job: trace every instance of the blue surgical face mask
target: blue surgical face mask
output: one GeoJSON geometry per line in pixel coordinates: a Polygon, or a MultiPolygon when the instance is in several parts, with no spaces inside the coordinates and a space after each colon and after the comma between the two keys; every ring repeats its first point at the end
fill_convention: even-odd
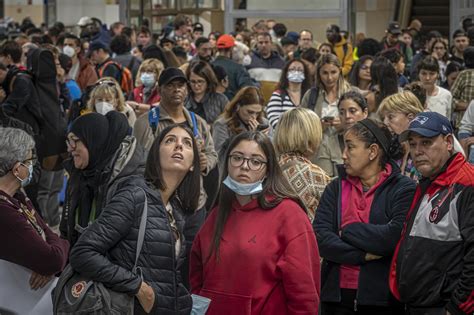
{"type": "Polygon", "coordinates": [[[289,71],[287,75],[287,79],[291,82],[296,83],[301,83],[304,81],[305,77],[305,76],[304,72],[300,71],[289,71]]]}
{"type": "Polygon", "coordinates": [[[28,168],[28,176],[24,179],[22,179],[15,175],[15,176],[20,182],[20,184],[22,188],[27,186],[31,181],[33,176],[33,165],[31,164],[27,165],[23,163],[19,163],[23,166],[28,168]]]}
{"type": "Polygon", "coordinates": [[[224,181],[223,182],[224,186],[225,185],[235,193],[239,195],[246,196],[252,195],[260,193],[263,189],[262,185],[263,181],[263,180],[258,181],[254,183],[246,184],[238,182],[233,179],[228,175],[224,181]]]}
{"type": "Polygon", "coordinates": [[[149,73],[145,72],[141,74],[140,79],[144,86],[148,88],[152,87],[154,86],[156,82],[155,76],[153,73],[149,73]]]}

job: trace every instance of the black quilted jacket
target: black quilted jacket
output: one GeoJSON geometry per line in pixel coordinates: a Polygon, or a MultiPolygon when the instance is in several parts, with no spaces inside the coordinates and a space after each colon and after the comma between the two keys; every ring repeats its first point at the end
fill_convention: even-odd
{"type": "MultiPolygon", "coordinates": [[[[138,292],[141,282],[141,278],[131,272],[133,268],[140,221],[145,199],[142,188],[146,191],[148,202],[148,213],[146,230],[144,242],[138,265],[141,269],[145,281],[152,286],[155,292],[155,302],[151,314],[179,314],[186,315],[190,314],[192,303],[191,297],[183,285],[179,269],[184,257],[184,247],[178,260],[175,256],[174,237],[171,231],[167,212],[158,192],[148,187],[142,176],[132,176],[121,185],[96,221],[82,234],[73,248],[70,255],[70,263],[77,272],[94,280],[102,282],[106,286],[116,291],[128,293],[132,296],[138,292]]],[[[182,231],[184,221],[178,211],[178,205],[174,203],[173,208],[178,227],[182,231]]],[[[145,314],[137,299],[135,305],[136,309],[135,314],[145,314]]]]}

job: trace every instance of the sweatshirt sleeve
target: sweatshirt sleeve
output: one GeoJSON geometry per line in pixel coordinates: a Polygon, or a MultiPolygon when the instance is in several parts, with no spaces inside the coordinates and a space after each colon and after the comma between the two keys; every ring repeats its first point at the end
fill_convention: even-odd
{"type": "Polygon", "coordinates": [[[308,226],[309,230],[302,233],[290,241],[287,245],[282,255],[277,263],[277,267],[280,271],[282,275],[283,285],[285,293],[287,309],[287,314],[317,314],[319,306],[320,286],[320,258],[315,237],[308,226]]]}
{"type": "Polygon", "coordinates": [[[266,113],[266,115],[273,129],[275,129],[280,118],[283,113],[283,100],[281,94],[277,93],[278,92],[273,92],[269,101],[265,109],[266,113]]]}
{"type": "Polygon", "coordinates": [[[368,253],[383,256],[392,256],[400,236],[407,213],[414,196],[415,188],[415,184],[406,177],[406,183],[395,193],[389,195],[391,200],[383,204],[389,206],[385,209],[374,209],[371,211],[384,211],[389,214],[388,223],[384,224],[356,223],[349,224],[342,229],[341,238],[350,244],[368,253]]]}
{"type": "Polygon", "coordinates": [[[325,190],[321,198],[320,203],[316,211],[316,215],[313,224],[314,231],[317,239],[320,253],[323,258],[340,264],[359,265],[365,263],[365,252],[342,240],[338,233],[338,223],[337,219],[338,203],[337,188],[338,180],[334,180],[325,190]]]}
{"type": "Polygon", "coordinates": [[[2,241],[0,258],[25,267],[41,275],[53,275],[63,270],[68,258],[69,245],[68,241],[62,239],[49,229],[36,212],[35,215],[37,222],[44,230],[46,242],[38,233],[16,209],[2,205],[0,208],[0,234],[2,241]]]}
{"type": "Polygon", "coordinates": [[[199,233],[194,239],[190,255],[189,281],[192,294],[199,294],[202,288],[203,284],[203,264],[201,248],[201,242],[199,233]]]}

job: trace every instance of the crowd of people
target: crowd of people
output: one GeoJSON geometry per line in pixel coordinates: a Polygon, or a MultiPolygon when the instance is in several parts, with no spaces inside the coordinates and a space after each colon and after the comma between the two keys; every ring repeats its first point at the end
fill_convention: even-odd
{"type": "MultiPolygon", "coordinates": [[[[405,30],[396,22],[390,22],[381,41],[358,34],[352,35],[335,25],[327,26],[324,43],[316,42],[310,30],[289,31],[285,25],[273,20],[261,20],[250,28],[223,35],[218,31],[204,34],[204,27],[181,14],[157,36],[145,25],[138,28],[117,21],[108,28],[98,18],[81,17],[77,34],[68,32],[60,21],[49,29],[39,28],[27,19],[18,27],[22,32],[0,44],[0,259],[31,269],[30,290],[40,289],[59,276],[50,306],[55,314],[85,313],[108,306],[92,294],[78,304],[70,302],[67,276],[73,273],[130,298],[135,314],[307,314],[340,315],[352,314],[463,315],[474,313],[474,158],[474,22],[466,18],[450,39],[435,31],[426,32],[416,19],[405,30]]],[[[71,295],[82,299],[93,286],[75,283],[71,295]]]]}

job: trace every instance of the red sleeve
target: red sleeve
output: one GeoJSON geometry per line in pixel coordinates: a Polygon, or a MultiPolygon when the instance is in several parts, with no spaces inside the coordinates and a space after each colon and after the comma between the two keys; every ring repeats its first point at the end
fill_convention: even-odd
{"type": "Polygon", "coordinates": [[[189,281],[192,293],[197,294],[201,291],[203,283],[203,265],[201,248],[200,239],[199,233],[194,239],[190,255],[189,281]]]}
{"type": "Polygon", "coordinates": [[[286,246],[280,258],[277,262],[277,267],[281,274],[286,298],[287,310],[288,314],[308,314],[314,315],[318,314],[320,298],[320,258],[316,238],[308,218],[302,209],[294,203],[285,205],[294,208],[283,222],[285,222],[284,232],[288,237],[286,246]]]}
{"type": "Polygon", "coordinates": [[[63,270],[68,258],[69,245],[68,241],[62,239],[48,228],[36,212],[36,218],[40,226],[45,230],[46,242],[16,208],[5,205],[0,205],[0,238],[2,241],[0,247],[0,258],[20,265],[30,269],[42,275],[53,275],[63,270]]]}

